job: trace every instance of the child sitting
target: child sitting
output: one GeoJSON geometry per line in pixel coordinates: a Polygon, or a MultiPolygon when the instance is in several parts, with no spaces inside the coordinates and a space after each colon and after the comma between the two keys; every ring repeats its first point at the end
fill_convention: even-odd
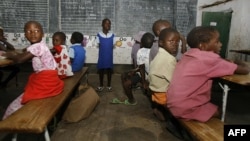
{"type": "Polygon", "coordinates": [[[58,74],[56,70],[57,65],[52,54],[51,53],[48,47],[42,40],[44,33],[41,24],[35,21],[30,21],[25,24],[24,29],[25,36],[31,44],[26,50],[26,51],[20,54],[16,54],[15,52],[8,52],[4,55],[9,59],[12,59],[16,63],[22,63],[31,59],[32,59],[32,64],[34,71],[30,76],[23,93],[12,102],[8,107],[4,115],[3,119],[4,119],[23,106],[23,105],[32,100],[45,98],[55,96],[59,94],[63,91],[64,86],[64,82],[58,78],[58,74]]]}
{"type": "Polygon", "coordinates": [[[69,54],[72,66],[72,71],[75,72],[80,71],[84,65],[85,61],[85,54],[86,52],[83,46],[82,45],[83,38],[83,34],[79,32],[73,32],[70,40],[72,44],[72,45],[69,49],[69,54]]]}
{"type": "Polygon", "coordinates": [[[126,105],[136,105],[137,103],[137,102],[134,97],[132,91],[132,85],[133,87],[136,83],[141,82],[143,86],[143,87],[146,91],[148,88],[147,75],[149,72],[149,55],[150,49],[153,44],[154,40],[154,36],[150,33],[146,33],[142,36],[141,41],[141,48],[138,50],[137,55],[137,63],[138,67],[135,70],[122,74],[121,78],[123,87],[126,95],[128,99],[127,99],[124,101],[120,101],[119,99],[115,98],[110,102],[113,103],[122,103],[126,105]],[[135,72],[139,72],[139,74],[137,73],[135,72]]]}
{"type": "Polygon", "coordinates": [[[54,56],[55,60],[57,63],[57,68],[58,74],[60,79],[66,78],[73,75],[70,59],[65,43],[66,39],[66,35],[62,32],[55,32],[52,37],[53,47],[52,52],[55,52],[54,56]]]}
{"type": "Polygon", "coordinates": [[[167,91],[167,106],[175,117],[184,119],[189,120],[195,120],[203,122],[209,121],[208,120],[213,117],[219,117],[220,113],[219,112],[218,107],[210,102],[211,95],[212,79],[217,77],[221,77],[227,75],[231,75],[235,73],[240,74],[249,74],[249,69],[246,64],[241,63],[237,64],[230,62],[220,57],[219,55],[222,45],[219,39],[220,37],[219,33],[214,27],[200,26],[191,30],[187,37],[187,43],[191,49],[185,53],[177,64],[168,90],[167,91]]]}
{"type": "Polygon", "coordinates": [[[160,32],[159,39],[159,48],[158,52],[150,64],[150,69],[148,79],[149,83],[149,87],[152,92],[152,98],[154,114],[161,120],[165,120],[161,112],[164,112],[164,110],[161,110],[166,103],[167,103],[166,90],[168,89],[170,81],[171,81],[172,77],[177,61],[175,57],[177,56],[180,39],[180,37],[179,32],[172,28],[165,28],[160,32]]]}

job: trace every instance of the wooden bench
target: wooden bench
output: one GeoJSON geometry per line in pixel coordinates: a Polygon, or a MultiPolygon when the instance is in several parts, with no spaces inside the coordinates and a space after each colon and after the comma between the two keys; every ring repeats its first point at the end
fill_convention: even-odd
{"type": "Polygon", "coordinates": [[[64,79],[65,86],[63,92],[57,96],[43,99],[35,100],[30,101],[21,108],[11,115],[4,120],[0,122],[0,132],[24,133],[41,133],[45,131],[48,124],[53,118],[65,102],[79,85],[83,76],[87,73],[88,69],[88,67],[84,67],[81,71],[75,73],[74,76],[64,79]]]}
{"type": "Polygon", "coordinates": [[[216,118],[213,118],[208,121],[204,123],[197,121],[189,120],[191,121],[186,121],[182,119],[178,119],[178,120],[182,126],[186,128],[187,131],[191,134],[193,138],[199,141],[223,141],[224,139],[224,124],[221,120],[216,118]]]}

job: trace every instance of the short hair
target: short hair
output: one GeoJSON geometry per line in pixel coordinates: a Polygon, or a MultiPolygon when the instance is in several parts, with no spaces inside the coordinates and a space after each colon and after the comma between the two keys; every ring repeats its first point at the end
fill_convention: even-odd
{"type": "Polygon", "coordinates": [[[52,35],[54,36],[58,36],[64,41],[66,41],[66,36],[64,32],[63,32],[57,31],[59,32],[56,32],[52,35]]]}
{"type": "Polygon", "coordinates": [[[0,30],[3,30],[3,27],[0,26],[0,30]]]}
{"type": "Polygon", "coordinates": [[[29,21],[25,23],[24,28],[24,33],[28,25],[33,24],[37,25],[40,29],[42,33],[43,31],[42,25],[38,22],[36,21],[29,21]]]}
{"type": "Polygon", "coordinates": [[[158,20],[153,23],[152,30],[155,35],[157,34],[156,31],[159,26],[165,25],[168,24],[171,28],[171,25],[169,21],[160,19],[158,20]]]}
{"type": "Polygon", "coordinates": [[[188,33],[187,38],[187,44],[188,44],[190,48],[198,48],[200,43],[207,43],[213,38],[214,34],[214,33],[218,32],[217,29],[211,26],[198,26],[194,28],[188,33]]]}
{"type": "Polygon", "coordinates": [[[111,22],[110,19],[106,18],[102,20],[102,25],[107,21],[109,21],[111,25],[111,22]]]}
{"type": "Polygon", "coordinates": [[[83,34],[79,32],[73,32],[71,37],[75,42],[76,43],[82,43],[83,39],[83,34]]]}
{"type": "Polygon", "coordinates": [[[154,40],[154,35],[148,32],[144,34],[141,39],[141,43],[144,48],[151,48],[153,44],[154,40]]]}
{"type": "Polygon", "coordinates": [[[179,34],[179,33],[176,29],[172,28],[165,28],[167,29],[163,29],[160,33],[159,37],[160,38],[158,39],[163,41],[166,37],[172,33],[174,33],[179,34]]]}

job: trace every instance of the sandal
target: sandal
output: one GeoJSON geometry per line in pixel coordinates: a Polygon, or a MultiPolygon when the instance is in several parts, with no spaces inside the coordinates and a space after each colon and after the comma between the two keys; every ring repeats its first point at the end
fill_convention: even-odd
{"type": "Polygon", "coordinates": [[[112,87],[107,87],[107,89],[110,93],[112,91],[112,87]]]}
{"type": "Polygon", "coordinates": [[[115,98],[111,100],[110,103],[113,104],[123,104],[125,103],[121,101],[117,98],[115,98]]]}
{"type": "Polygon", "coordinates": [[[124,102],[125,105],[131,105],[132,106],[137,105],[137,101],[133,102],[135,103],[130,103],[128,99],[127,98],[124,102]]]}
{"type": "Polygon", "coordinates": [[[99,88],[98,86],[96,90],[100,92],[103,91],[104,87],[103,86],[99,86],[99,88]]]}

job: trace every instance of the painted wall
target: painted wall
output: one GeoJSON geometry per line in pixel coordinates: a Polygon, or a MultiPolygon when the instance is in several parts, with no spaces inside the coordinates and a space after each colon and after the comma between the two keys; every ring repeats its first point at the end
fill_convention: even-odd
{"type": "Polygon", "coordinates": [[[231,22],[231,26],[229,38],[228,49],[228,53],[227,58],[232,59],[240,59],[240,54],[229,52],[230,49],[250,49],[250,38],[249,40],[250,34],[250,19],[248,14],[250,13],[250,9],[247,7],[250,5],[250,1],[248,0],[234,0],[215,6],[201,9],[200,6],[211,4],[218,1],[223,1],[221,0],[198,0],[197,7],[197,19],[196,23],[197,25],[201,25],[201,20],[202,12],[205,11],[216,12],[223,11],[227,10],[231,8],[233,10],[231,22]]]}
{"type": "MultiPolygon", "coordinates": [[[[116,42],[116,45],[114,49],[113,55],[114,57],[113,62],[114,60],[114,64],[132,64],[131,54],[132,46],[134,43],[134,39],[131,37],[117,37],[115,38],[116,42]]],[[[85,40],[84,41],[86,52],[86,63],[97,63],[98,57],[98,52],[99,50],[96,44],[96,37],[94,36],[89,36],[88,35],[84,36],[85,40]]],[[[22,49],[29,46],[30,44],[25,38],[23,33],[5,33],[5,36],[8,40],[10,42],[14,45],[16,49],[22,49]]],[[[50,48],[52,48],[52,35],[46,33],[43,39],[50,48]]],[[[69,47],[71,45],[70,40],[71,35],[66,35],[67,37],[66,45],[69,47]]]]}

